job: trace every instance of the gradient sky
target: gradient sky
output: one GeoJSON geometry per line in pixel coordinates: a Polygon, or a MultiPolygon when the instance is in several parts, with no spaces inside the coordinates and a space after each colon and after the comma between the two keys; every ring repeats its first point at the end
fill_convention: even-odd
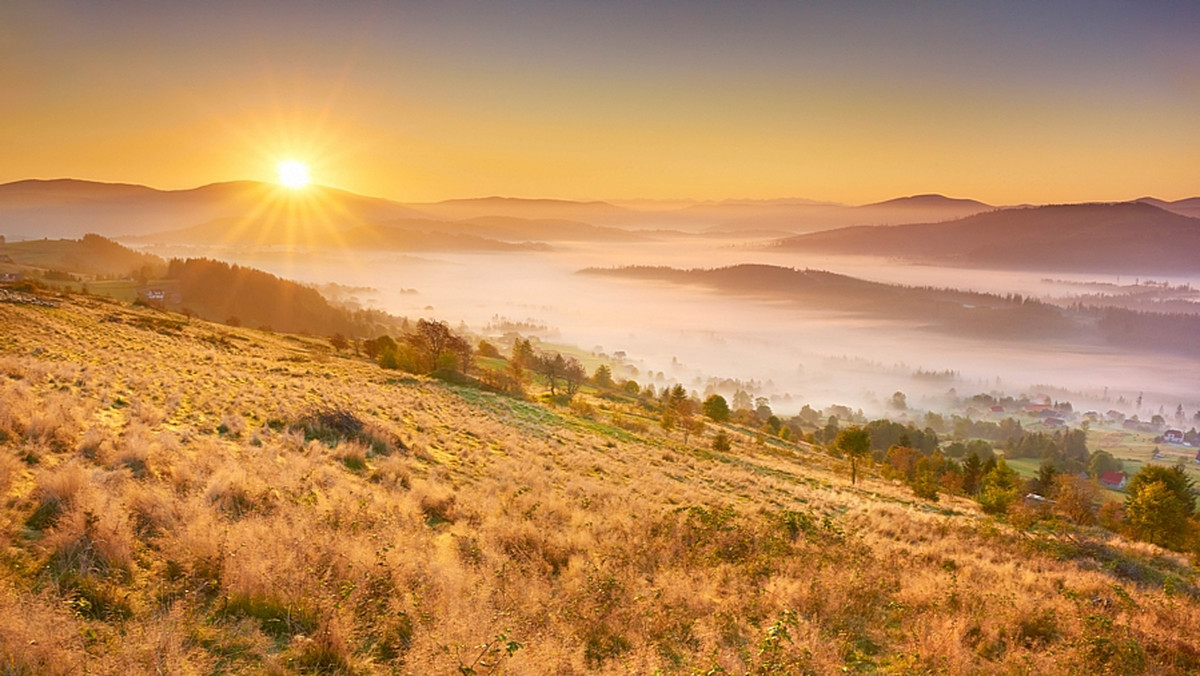
{"type": "Polygon", "coordinates": [[[639,1],[553,2],[175,2],[6,0],[0,14],[0,181],[60,177],[141,183],[168,190],[236,179],[274,180],[276,160],[293,157],[310,162],[314,180],[353,191],[408,201],[491,195],[578,199],[806,197],[860,203],[927,191],[1002,203],[1131,199],[1148,194],[1172,200],[1200,194],[1200,2],[653,2],[639,1]]]}

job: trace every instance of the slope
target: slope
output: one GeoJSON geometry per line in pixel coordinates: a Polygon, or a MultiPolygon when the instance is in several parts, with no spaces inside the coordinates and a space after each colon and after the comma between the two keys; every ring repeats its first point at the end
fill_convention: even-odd
{"type": "Polygon", "coordinates": [[[851,487],[845,463],[805,446],[772,441],[760,446],[736,427],[732,452],[709,451],[710,431],[686,444],[652,426],[631,430],[609,423],[638,414],[601,399],[577,413],[417,378],[402,378],[312,340],[194,322],[164,329],[157,314],[92,298],[52,298],[55,307],[0,302],[0,489],[0,533],[6,554],[0,561],[0,660],[18,673],[494,673],[647,673],[651,672],[828,673],[847,671],[970,673],[1188,673],[1200,668],[1200,657],[1181,632],[1200,612],[1190,568],[1173,557],[1093,530],[1019,531],[952,497],[935,506],[871,475],[851,487]]]}

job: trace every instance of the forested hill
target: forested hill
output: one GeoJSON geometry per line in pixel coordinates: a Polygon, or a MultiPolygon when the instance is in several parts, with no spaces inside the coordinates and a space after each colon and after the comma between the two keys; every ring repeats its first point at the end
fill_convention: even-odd
{"type": "Polygon", "coordinates": [[[1200,271],[1200,219],[1180,215],[1143,202],[1128,203],[1060,205],[996,210],[947,222],[889,226],[857,226],[797,236],[781,240],[777,245],[784,249],[813,252],[886,256],[983,267],[1124,273],[1176,273],[1200,271]]]}
{"type": "Polygon", "coordinates": [[[1200,345],[1193,337],[1200,334],[1200,316],[1141,312],[1109,307],[1059,307],[1015,294],[999,295],[957,290],[883,284],[820,270],[801,270],[770,265],[748,264],[714,269],[680,269],[665,267],[634,266],[608,269],[590,268],[580,273],[698,285],[720,292],[762,299],[791,301],[802,307],[920,323],[933,330],[964,336],[1024,341],[1049,340],[1082,345],[1110,345],[1149,351],[1200,356],[1200,345]]]}
{"type": "Polygon", "coordinates": [[[184,305],[206,318],[257,327],[267,327],[278,331],[319,335],[345,334],[350,336],[367,337],[384,333],[398,325],[398,319],[377,311],[351,311],[333,305],[314,289],[255,269],[207,259],[174,259],[169,262],[166,278],[177,285],[184,305]]]}

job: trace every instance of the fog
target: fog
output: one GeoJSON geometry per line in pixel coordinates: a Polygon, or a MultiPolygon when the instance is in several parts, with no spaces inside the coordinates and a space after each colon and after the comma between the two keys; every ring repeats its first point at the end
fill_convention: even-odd
{"type": "MultiPolygon", "coordinates": [[[[1052,301],[1095,290],[1089,284],[1131,284],[1136,280],[1117,276],[969,270],[856,257],[816,257],[778,252],[749,243],[684,238],[653,242],[555,245],[554,251],[493,254],[424,254],[417,256],[363,252],[239,252],[197,249],[188,255],[207,255],[264,269],[280,276],[312,284],[334,283],[371,290],[355,292],[361,303],[404,316],[437,318],[484,335],[501,333],[487,328],[497,317],[549,327],[535,335],[551,345],[572,345],[599,354],[625,353],[629,369],[617,368],[615,375],[657,385],[677,381],[702,394],[709,379],[732,379],[753,384],[756,394],[768,396],[776,412],[793,413],[806,403],[819,409],[835,403],[863,409],[868,416],[885,413],[893,391],[905,391],[911,409],[944,410],[951,387],[960,395],[980,393],[1044,395],[1074,403],[1077,410],[1118,408],[1129,414],[1140,413],[1129,403],[1143,395],[1142,417],[1182,404],[1190,414],[1200,407],[1200,360],[1108,348],[1006,343],[945,335],[913,323],[798,308],[795,304],[724,295],[705,288],[576,273],[583,268],[654,264],[682,268],[725,266],[751,262],[825,270],[881,282],[1022,294],[1052,301]],[[915,371],[954,373],[952,378],[913,378],[915,371]]],[[[1200,285],[1197,279],[1161,278],[1172,283],[1200,285]]]]}

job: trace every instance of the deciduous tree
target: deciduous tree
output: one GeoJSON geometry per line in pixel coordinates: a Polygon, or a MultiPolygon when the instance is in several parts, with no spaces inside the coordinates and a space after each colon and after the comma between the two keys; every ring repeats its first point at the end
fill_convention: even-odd
{"type": "Polygon", "coordinates": [[[870,450],[870,436],[867,431],[857,426],[852,426],[838,432],[834,442],[835,447],[851,459],[852,484],[856,484],[857,474],[857,462],[861,459],[868,457],[870,450]]]}

